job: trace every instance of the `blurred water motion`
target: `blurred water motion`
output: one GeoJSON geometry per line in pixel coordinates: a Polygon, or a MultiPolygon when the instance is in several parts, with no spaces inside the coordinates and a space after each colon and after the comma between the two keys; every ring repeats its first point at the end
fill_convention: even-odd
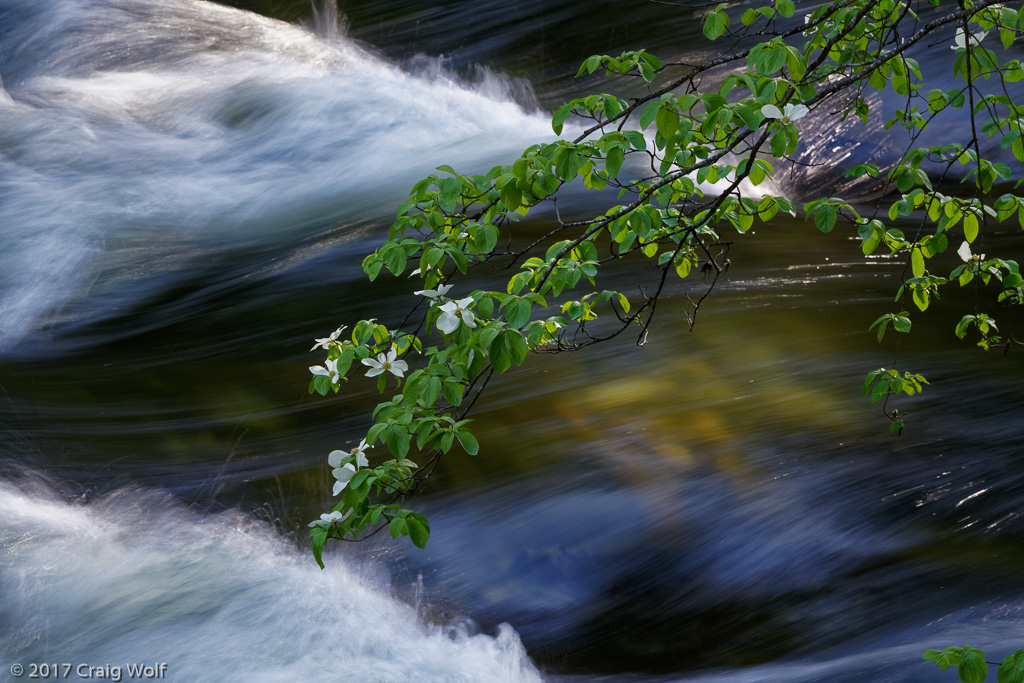
{"type": "MultiPolygon", "coordinates": [[[[482,455],[451,454],[413,502],[433,520],[428,549],[376,542],[333,549],[321,574],[304,547],[305,524],[329,507],[326,453],[360,439],[376,393],[357,379],[326,400],[306,394],[311,340],[362,318],[401,319],[416,283],[383,277],[369,290],[360,269],[411,182],[440,164],[483,170],[552,135],[544,108],[599,84],[570,78],[589,51],[645,46],[670,58],[699,43],[693,14],[655,5],[392,1],[345,7],[348,19],[284,2],[238,2],[296,24],[208,3],[137,0],[6,1],[0,7],[0,176],[0,389],[0,513],[3,664],[60,659],[166,661],[173,680],[293,680],[325,675],[356,680],[930,681],[923,649],[968,641],[998,659],[1024,642],[1020,613],[1020,360],[968,353],[951,333],[960,311],[953,292],[916,321],[898,356],[934,383],[911,403],[907,432],[890,438],[881,414],[858,395],[864,372],[891,362],[891,347],[877,345],[866,325],[890,308],[893,264],[860,258],[857,243],[781,217],[731,247],[732,266],[690,331],[683,310],[699,279],[673,285],[644,349],[627,338],[568,356],[538,356],[495,382],[475,413],[482,455]]],[[[875,129],[839,131],[811,122],[804,136],[813,154],[842,142],[844,154],[886,154],[875,129]]],[[[638,273],[612,268],[601,285],[633,293],[638,273]]],[[[787,191],[818,191],[828,175],[789,177],[787,191]]],[[[985,242],[1019,252],[1020,237],[994,233],[985,242]]],[[[563,211],[585,211],[594,199],[571,192],[563,211]]],[[[544,214],[520,229],[544,230],[544,214]]]]}

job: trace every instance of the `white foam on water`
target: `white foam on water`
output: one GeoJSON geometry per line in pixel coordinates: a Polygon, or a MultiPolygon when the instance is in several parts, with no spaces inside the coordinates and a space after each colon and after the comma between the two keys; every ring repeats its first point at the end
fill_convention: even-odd
{"type": "Polygon", "coordinates": [[[69,504],[39,491],[30,493],[0,481],[0,580],[4,597],[0,617],[0,666],[6,671],[11,664],[67,663],[123,667],[132,664],[166,663],[168,681],[284,681],[313,680],[450,682],[461,681],[535,682],[541,680],[512,627],[503,624],[495,637],[424,625],[413,608],[390,595],[383,568],[370,562],[358,564],[337,553],[327,558],[327,570],[319,571],[310,554],[295,549],[266,525],[234,511],[210,516],[190,512],[158,493],[127,489],[90,505],[69,504]]]}
{"type": "Polygon", "coordinates": [[[48,319],[61,304],[87,296],[95,283],[135,277],[139,272],[172,271],[196,255],[248,245],[285,243],[324,226],[371,215],[386,221],[414,182],[445,162],[465,172],[482,172],[494,164],[511,162],[529,144],[552,137],[547,117],[525,110],[495,76],[469,86],[439,69],[404,70],[367,51],[338,32],[320,35],[299,27],[198,0],[56,0],[43,6],[25,0],[13,2],[0,32],[8,47],[1,59],[6,97],[0,101],[0,236],[6,245],[0,256],[0,350],[8,348],[48,319]]]}

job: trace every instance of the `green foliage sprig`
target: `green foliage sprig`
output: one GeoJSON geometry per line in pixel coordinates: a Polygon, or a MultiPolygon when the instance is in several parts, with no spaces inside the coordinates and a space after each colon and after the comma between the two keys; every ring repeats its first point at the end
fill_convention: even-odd
{"type": "MultiPolygon", "coordinates": [[[[777,0],[746,8],[736,21],[727,2],[707,11],[701,24],[707,38],[758,36],[754,46],[695,65],[667,64],[644,50],[587,57],[577,75],[601,74],[630,86],[621,94],[600,93],[571,100],[553,112],[555,136],[570,128],[575,136],[531,145],[517,158],[479,174],[464,174],[445,164],[413,186],[382,244],[361,263],[371,282],[384,272],[418,279],[410,314],[392,327],[370,318],[340,329],[314,346],[327,352],[325,366],[311,366],[310,393],[328,394],[359,375],[375,380],[381,397],[360,447],[329,455],[338,503],[309,529],[317,562],[328,539],[361,539],[384,529],[423,548],[430,538],[429,521],[404,505],[407,497],[453,447],[474,455],[480,450],[468,414],[492,377],[523,364],[531,353],[565,353],[630,332],[644,345],[668,279],[681,278],[689,293],[679,301],[692,328],[703,304],[727,268],[732,240],[782,212],[797,215],[793,200],[768,190],[771,180],[795,162],[805,125],[828,116],[884,117],[869,101],[869,91],[890,91],[901,100],[885,127],[906,132],[905,152],[886,168],[870,162],[849,167],[847,177],[876,179],[885,189],[876,207],[857,207],[842,197],[822,197],[799,207],[820,231],[857,235],[863,255],[877,255],[906,264],[895,288],[895,312],[883,312],[870,327],[880,342],[912,333],[911,305],[923,313],[951,283],[974,287],[975,303],[953,330],[960,339],[976,332],[984,349],[1019,344],[1009,323],[1000,327],[981,302],[1007,307],[1021,304],[1024,289],[1018,263],[977,253],[991,225],[1012,220],[1024,228],[1024,197],[1015,193],[1022,181],[1008,165],[983,157],[980,144],[987,136],[1024,162],[1024,111],[1007,86],[1024,78],[1021,63],[1002,53],[1019,35],[1019,13],[1001,4],[966,0],[947,12],[900,0],[840,0],[817,8],[799,22],[792,0],[777,0]],[[955,52],[953,73],[961,85],[951,89],[928,88],[928,76],[909,52],[917,43],[947,41],[955,52]],[[618,194],[618,203],[583,220],[564,220],[557,199],[568,185],[618,194]],[[628,293],[598,285],[603,266],[628,260],[647,280],[628,293]],[[921,146],[921,136],[939,117],[967,117],[962,138],[942,145],[921,146]],[[539,236],[527,237],[516,227],[525,215],[539,215],[548,228],[539,236]],[[473,271],[504,274],[496,289],[472,287],[473,271]],[[957,241],[960,263],[946,276],[942,255],[957,241]],[[891,223],[910,219],[918,224],[910,235],[891,223]],[[997,32],[1002,46],[992,49],[990,32],[997,32]]],[[[906,413],[887,406],[890,398],[919,394],[929,381],[919,373],[882,367],[867,373],[863,391],[886,415],[893,433],[903,430],[906,413]]],[[[985,663],[973,648],[951,648],[925,658],[975,678],[985,663]]],[[[1020,671],[1019,653],[1005,671],[1020,671]]]]}

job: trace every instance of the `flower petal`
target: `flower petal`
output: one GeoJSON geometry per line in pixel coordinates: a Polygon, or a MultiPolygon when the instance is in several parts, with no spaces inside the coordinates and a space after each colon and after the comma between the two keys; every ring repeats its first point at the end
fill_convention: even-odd
{"type": "Polygon", "coordinates": [[[783,117],[783,113],[775,106],[770,104],[766,104],[761,108],[761,112],[766,118],[779,119],[783,117]]]}
{"type": "Polygon", "coordinates": [[[341,463],[342,459],[348,455],[348,454],[343,451],[339,450],[334,450],[329,454],[328,458],[328,462],[329,466],[333,468],[337,468],[341,467],[341,463]]]}
{"type": "Polygon", "coordinates": [[[342,467],[332,470],[332,474],[337,480],[334,485],[333,492],[334,495],[338,495],[347,485],[355,473],[355,466],[349,463],[342,467]]]}
{"type": "Polygon", "coordinates": [[[438,318],[436,325],[438,329],[444,333],[449,334],[455,331],[459,324],[459,320],[452,312],[446,311],[438,318]]]}
{"type": "Polygon", "coordinates": [[[399,377],[403,377],[403,373],[408,370],[408,365],[405,361],[397,360],[390,364],[390,371],[394,374],[399,377]]]}
{"type": "Polygon", "coordinates": [[[309,369],[312,374],[317,375],[329,376],[330,374],[328,370],[321,366],[310,366],[309,369]]]}
{"type": "Polygon", "coordinates": [[[347,482],[354,476],[356,470],[354,465],[350,463],[347,463],[339,468],[332,470],[332,475],[340,481],[347,482]]]}
{"type": "Polygon", "coordinates": [[[384,369],[379,364],[375,367],[374,367],[365,374],[366,377],[374,377],[384,372],[384,369]]]}
{"type": "Polygon", "coordinates": [[[971,255],[970,246],[968,242],[964,241],[957,251],[958,254],[961,259],[966,262],[970,261],[971,255]]]}
{"type": "Polygon", "coordinates": [[[809,111],[808,107],[802,104],[797,104],[795,105],[786,105],[786,114],[792,122],[805,116],[809,111]]]}

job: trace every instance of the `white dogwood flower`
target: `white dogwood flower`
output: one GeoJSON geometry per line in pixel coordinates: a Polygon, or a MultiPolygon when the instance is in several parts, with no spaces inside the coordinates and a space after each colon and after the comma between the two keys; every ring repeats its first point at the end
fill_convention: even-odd
{"type": "Polygon", "coordinates": [[[326,376],[330,378],[332,384],[337,384],[340,378],[337,368],[338,359],[326,360],[326,367],[320,366],[310,366],[309,369],[312,374],[326,376]]]}
{"type": "Polygon", "coordinates": [[[808,107],[802,104],[786,104],[781,112],[775,105],[768,104],[761,107],[761,112],[766,118],[777,119],[784,125],[788,125],[797,120],[804,117],[809,111],[808,107]]]}
{"type": "Polygon", "coordinates": [[[328,514],[322,514],[320,520],[315,520],[308,525],[309,527],[320,526],[328,527],[337,522],[341,522],[350,515],[352,511],[350,510],[343,514],[337,510],[328,514]]]}
{"type": "Polygon", "coordinates": [[[460,321],[465,323],[468,327],[472,328],[476,327],[474,314],[467,308],[474,302],[470,296],[459,301],[451,301],[441,306],[440,309],[442,313],[439,317],[436,324],[439,330],[447,334],[453,332],[458,328],[460,321]]]}
{"type": "Polygon", "coordinates": [[[328,457],[328,464],[333,468],[339,468],[343,459],[354,455],[357,468],[368,466],[368,462],[365,452],[369,447],[365,439],[363,439],[358,446],[353,448],[349,451],[335,450],[330,453],[328,457]]]}
{"type": "Polygon", "coordinates": [[[337,496],[341,493],[355,474],[356,470],[355,466],[350,463],[348,463],[343,466],[332,470],[332,474],[336,480],[333,489],[333,495],[337,496]]]}
{"type": "Polygon", "coordinates": [[[327,338],[321,338],[314,340],[316,341],[315,345],[311,348],[311,351],[321,348],[328,350],[330,343],[336,342],[341,333],[348,327],[342,325],[327,338]]]}
{"type": "Polygon", "coordinates": [[[416,295],[422,295],[432,299],[444,296],[446,292],[452,288],[452,285],[438,285],[437,290],[422,290],[413,292],[416,295]]]}
{"type": "MultiPolygon", "coordinates": [[[[958,28],[955,37],[955,44],[949,49],[957,50],[966,49],[968,40],[965,37],[965,32],[963,28],[958,28]]],[[[980,45],[981,42],[987,34],[987,32],[970,33],[970,45],[973,46],[980,45]]]]}
{"type": "Polygon", "coordinates": [[[362,364],[369,366],[371,368],[366,374],[367,377],[373,377],[381,374],[385,372],[389,372],[399,377],[404,377],[403,373],[408,370],[408,366],[406,362],[402,360],[396,360],[397,352],[393,347],[389,352],[378,354],[376,359],[368,358],[361,360],[362,364]]]}
{"type": "Polygon", "coordinates": [[[969,262],[973,259],[980,261],[984,261],[986,257],[985,254],[975,255],[971,254],[970,245],[967,241],[964,241],[957,252],[961,259],[965,262],[969,262]]]}

